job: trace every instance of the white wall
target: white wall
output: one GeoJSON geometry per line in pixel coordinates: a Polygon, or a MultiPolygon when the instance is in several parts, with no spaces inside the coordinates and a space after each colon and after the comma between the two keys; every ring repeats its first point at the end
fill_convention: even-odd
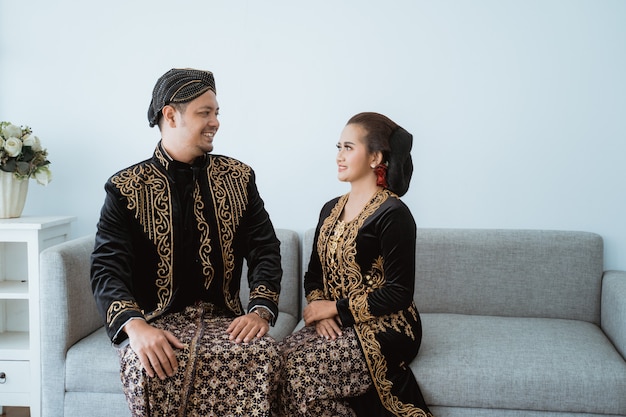
{"type": "Polygon", "coordinates": [[[256,168],[260,190],[276,226],[303,230],[314,226],[322,203],[349,188],[336,180],[335,143],[346,120],[358,111],[384,112],[414,134],[414,176],[410,191],[404,198],[421,227],[566,229],[592,231],[604,236],[607,269],[626,269],[626,162],[626,0],[521,0],[353,1],[325,0],[298,2],[292,0],[140,1],[0,0],[0,119],[31,126],[49,151],[55,180],[46,188],[31,181],[25,215],[67,214],[79,217],[72,230],[75,237],[95,231],[106,178],[117,170],[150,156],[159,137],[158,130],[148,128],[146,113],[154,81],[171,67],[196,67],[214,71],[223,124],[216,139],[215,152],[235,156],[256,168]]]}

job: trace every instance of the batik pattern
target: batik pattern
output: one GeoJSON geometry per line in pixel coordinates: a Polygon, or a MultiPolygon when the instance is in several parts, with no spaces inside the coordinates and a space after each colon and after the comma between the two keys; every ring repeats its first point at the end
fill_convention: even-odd
{"type": "Polygon", "coordinates": [[[278,415],[285,417],[307,416],[312,417],[352,417],[356,415],[344,399],[365,393],[373,384],[363,355],[353,328],[343,329],[343,335],[334,340],[328,340],[317,334],[314,326],[302,328],[279,343],[283,358],[283,376],[280,389],[281,405],[278,415]]]}
{"type": "Polygon", "coordinates": [[[186,346],[177,352],[178,372],[162,381],[157,377],[149,378],[143,370],[138,357],[129,345],[120,349],[121,377],[126,398],[133,417],[214,417],[231,416],[270,417],[270,405],[275,399],[281,365],[281,358],[275,341],[269,335],[246,343],[237,344],[230,340],[226,330],[233,318],[216,315],[213,307],[206,302],[189,307],[184,311],[167,315],[152,323],[155,327],[169,330],[186,346]]]}

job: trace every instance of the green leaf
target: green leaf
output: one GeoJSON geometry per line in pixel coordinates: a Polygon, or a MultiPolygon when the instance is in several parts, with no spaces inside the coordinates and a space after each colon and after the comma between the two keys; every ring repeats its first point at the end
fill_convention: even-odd
{"type": "Polygon", "coordinates": [[[18,174],[23,175],[29,175],[30,169],[30,164],[27,162],[17,162],[17,170],[18,174]]]}

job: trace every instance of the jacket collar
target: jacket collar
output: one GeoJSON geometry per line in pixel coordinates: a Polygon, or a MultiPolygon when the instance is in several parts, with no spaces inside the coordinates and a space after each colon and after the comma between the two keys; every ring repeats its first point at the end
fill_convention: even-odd
{"type": "Polygon", "coordinates": [[[198,157],[191,165],[180,162],[173,159],[167,152],[164,148],[161,141],[159,141],[153,155],[153,159],[157,161],[165,170],[169,172],[170,168],[179,167],[183,164],[192,167],[203,167],[207,165],[208,159],[208,154],[198,157]]]}

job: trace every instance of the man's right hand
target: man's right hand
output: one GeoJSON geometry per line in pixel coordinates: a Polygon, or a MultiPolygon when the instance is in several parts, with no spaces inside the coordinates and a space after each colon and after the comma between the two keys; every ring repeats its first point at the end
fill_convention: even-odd
{"type": "Polygon", "coordinates": [[[141,319],[128,321],[122,330],[128,335],[131,348],[133,349],[138,356],[141,364],[149,377],[154,377],[155,373],[162,380],[169,376],[173,376],[177,371],[178,365],[175,353],[173,348],[181,349],[185,347],[171,332],[156,328],[141,319]]]}

